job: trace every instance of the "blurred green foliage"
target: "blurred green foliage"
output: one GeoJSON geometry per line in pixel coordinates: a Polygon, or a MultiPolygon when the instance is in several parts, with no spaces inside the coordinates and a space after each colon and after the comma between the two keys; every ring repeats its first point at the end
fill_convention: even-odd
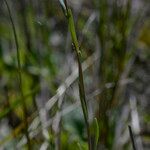
{"type": "MultiPolygon", "coordinates": [[[[31,0],[8,0],[16,30],[18,39],[21,63],[22,87],[24,95],[25,103],[27,107],[28,122],[30,126],[33,120],[37,117],[41,119],[36,129],[37,133],[35,137],[31,139],[31,144],[33,149],[39,149],[44,143],[48,144],[48,149],[55,149],[58,145],[58,149],[69,150],[88,149],[86,125],[82,113],[81,109],[75,108],[66,115],[62,114],[60,118],[60,128],[57,135],[54,130],[53,123],[55,126],[55,119],[57,112],[68,109],[69,105],[76,103],[79,98],[75,98],[76,92],[76,83],[71,85],[62,98],[64,100],[60,105],[60,99],[50,110],[46,110],[46,120],[52,120],[50,124],[47,128],[50,139],[46,139],[43,133],[43,124],[40,110],[50,98],[58,92],[57,89],[72,72],[76,63],[74,60],[75,55],[71,47],[71,40],[68,31],[68,26],[62,10],[59,1],[39,0],[35,1],[31,0]]],[[[94,63],[89,72],[90,76],[89,78],[91,85],[86,84],[87,72],[82,75],[86,85],[84,94],[93,91],[97,88],[103,89],[107,83],[113,83],[114,87],[103,91],[96,97],[95,106],[88,106],[92,103],[86,104],[88,108],[92,107],[94,111],[94,117],[89,121],[90,125],[91,139],[94,149],[98,149],[102,145],[108,149],[112,149],[115,138],[115,129],[119,119],[120,111],[125,103],[124,99],[125,95],[126,87],[120,86],[120,81],[125,72],[125,80],[130,74],[130,70],[126,72],[129,63],[137,54],[139,48],[143,59],[146,60],[150,58],[149,47],[150,49],[150,21],[142,16],[137,16],[140,13],[135,13],[132,6],[132,0],[127,0],[125,4],[120,0],[96,0],[92,1],[68,1],[68,5],[72,9],[76,30],[73,36],[77,34],[78,40],[76,45],[81,51],[80,63],[88,58],[92,53],[97,51],[95,47],[98,47],[100,57],[99,62],[94,63]],[[92,70],[95,67],[96,76],[92,77],[92,70]],[[94,21],[90,21],[91,14],[95,15],[94,21]],[[144,23],[139,28],[139,20],[144,23]],[[96,116],[97,120],[93,121],[96,116]],[[82,31],[86,28],[86,32],[82,31]],[[99,41],[97,45],[97,37],[99,41]]],[[[23,102],[20,96],[20,89],[19,85],[15,42],[7,8],[2,0],[0,3],[0,129],[4,125],[7,131],[4,135],[0,136],[0,148],[9,149],[15,149],[24,137],[24,123],[22,106],[23,102]],[[7,123],[3,123],[6,119],[7,123]]],[[[123,149],[130,149],[129,141],[123,145],[123,149]]],[[[149,122],[149,115],[144,116],[144,122],[149,122]]],[[[26,144],[23,144],[22,149],[27,149],[26,144]]]]}

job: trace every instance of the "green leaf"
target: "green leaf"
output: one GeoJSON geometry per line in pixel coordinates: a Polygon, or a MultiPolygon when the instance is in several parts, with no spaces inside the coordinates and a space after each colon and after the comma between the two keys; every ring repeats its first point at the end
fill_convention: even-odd
{"type": "Polygon", "coordinates": [[[99,127],[98,123],[97,118],[94,118],[93,122],[91,126],[91,135],[94,140],[93,146],[94,148],[92,149],[96,150],[99,138],[99,127]]]}
{"type": "Polygon", "coordinates": [[[94,122],[95,132],[95,137],[96,147],[99,139],[99,127],[97,119],[98,118],[94,118],[94,122]]]}
{"type": "Polygon", "coordinates": [[[78,141],[77,145],[79,149],[79,150],[83,150],[80,143],[78,141]]]}

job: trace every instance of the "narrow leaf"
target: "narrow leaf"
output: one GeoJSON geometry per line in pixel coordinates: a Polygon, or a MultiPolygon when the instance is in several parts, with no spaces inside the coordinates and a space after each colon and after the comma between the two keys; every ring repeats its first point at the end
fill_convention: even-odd
{"type": "Polygon", "coordinates": [[[64,1],[65,0],[59,0],[60,3],[63,9],[66,11],[66,7],[64,1]]]}
{"type": "Polygon", "coordinates": [[[96,146],[97,146],[99,138],[99,127],[98,123],[97,118],[94,118],[94,122],[95,130],[95,138],[96,146]]]}
{"type": "Polygon", "coordinates": [[[130,125],[128,125],[130,136],[132,144],[133,150],[136,150],[136,146],[135,139],[133,134],[132,129],[130,125]]]}
{"type": "Polygon", "coordinates": [[[83,150],[80,143],[78,141],[77,145],[79,149],[79,150],[83,150]]]}

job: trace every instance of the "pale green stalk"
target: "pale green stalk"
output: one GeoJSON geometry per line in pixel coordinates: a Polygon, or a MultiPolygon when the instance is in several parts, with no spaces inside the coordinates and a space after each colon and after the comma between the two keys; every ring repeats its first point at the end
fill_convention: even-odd
{"type": "Polygon", "coordinates": [[[78,40],[77,39],[76,32],[75,28],[74,21],[71,9],[68,8],[66,0],[64,1],[64,5],[63,6],[65,14],[68,20],[69,30],[71,34],[72,42],[74,50],[75,50],[78,63],[79,75],[79,91],[81,104],[83,113],[86,126],[88,138],[88,144],[89,150],[91,150],[91,145],[90,134],[89,121],[87,105],[85,93],[84,86],[83,74],[82,70],[81,59],[81,52],[79,46],[78,40]],[[64,6],[65,4],[65,8],[64,6]]]}
{"type": "Polygon", "coordinates": [[[78,63],[79,75],[79,90],[80,98],[82,109],[84,116],[84,118],[86,125],[88,137],[88,143],[89,149],[91,149],[90,134],[89,124],[88,119],[88,115],[87,104],[85,94],[84,86],[83,75],[81,63],[81,52],[79,46],[79,45],[76,34],[74,22],[73,16],[70,8],[69,10],[68,8],[67,12],[67,16],[68,20],[69,28],[71,35],[74,48],[74,49],[76,53],[78,63]]]}

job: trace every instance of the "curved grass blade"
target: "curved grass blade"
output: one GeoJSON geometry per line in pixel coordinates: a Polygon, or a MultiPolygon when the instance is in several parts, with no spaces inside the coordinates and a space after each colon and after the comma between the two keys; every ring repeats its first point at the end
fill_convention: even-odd
{"type": "Polygon", "coordinates": [[[11,13],[10,8],[8,4],[7,0],[4,0],[5,3],[8,10],[9,15],[12,27],[14,37],[16,46],[17,54],[17,58],[18,72],[19,84],[21,97],[23,105],[22,104],[24,113],[25,130],[25,135],[27,139],[27,145],[29,150],[31,149],[30,139],[29,136],[28,129],[27,114],[27,108],[25,102],[23,91],[22,86],[22,82],[21,67],[20,57],[19,46],[17,36],[17,35],[15,27],[11,13]]]}
{"type": "Polygon", "coordinates": [[[99,127],[97,119],[98,118],[94,118],[94,122],[95,136],[95,146],[94,144],[95,150],[96,150],[99,138],[99,127]]]}

